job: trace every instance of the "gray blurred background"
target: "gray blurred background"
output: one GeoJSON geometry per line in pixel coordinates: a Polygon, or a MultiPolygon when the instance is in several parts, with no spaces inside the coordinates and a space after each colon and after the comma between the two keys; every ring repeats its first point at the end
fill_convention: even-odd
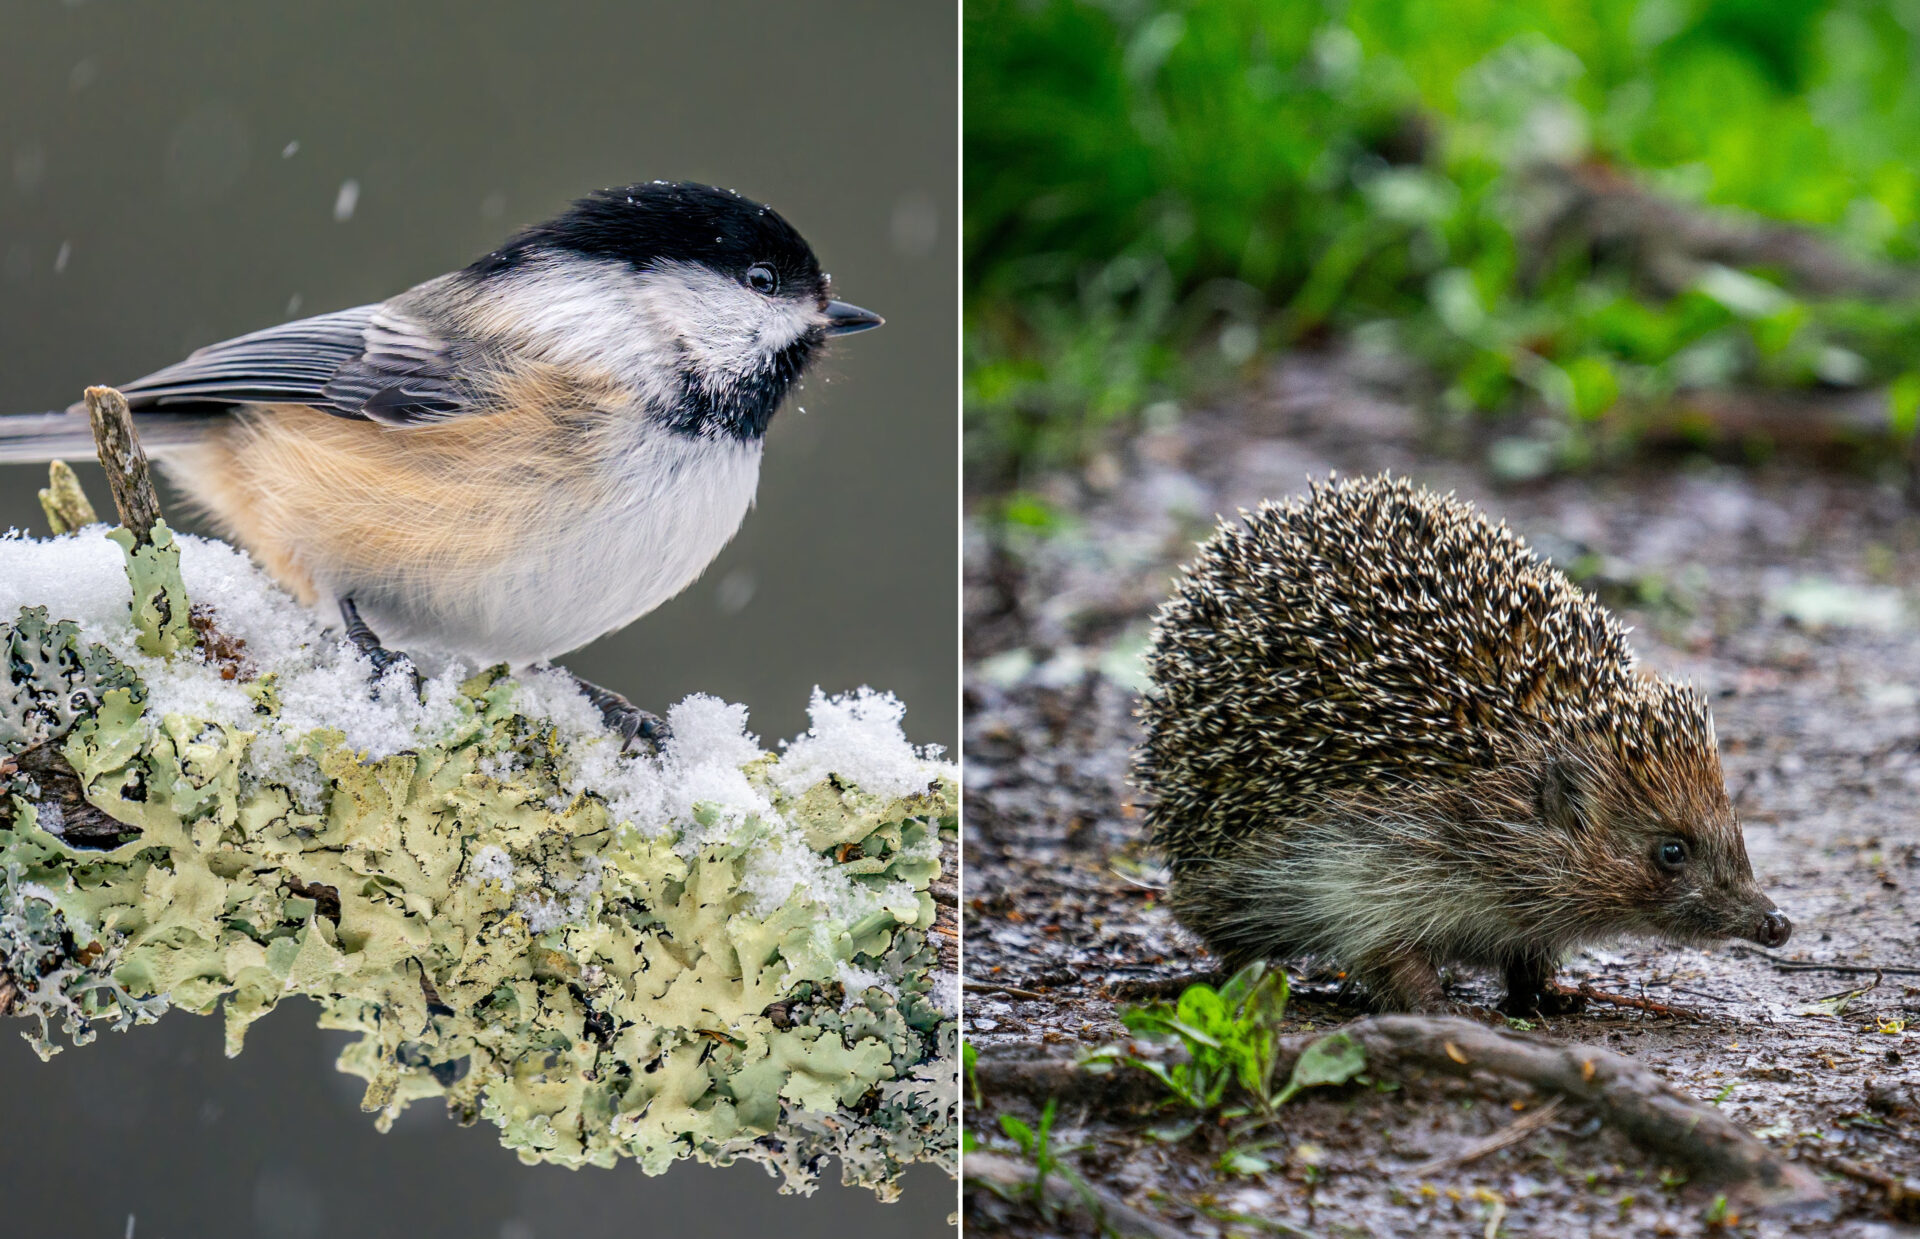
{"type": "MultiPolygon", "coordinates": [[[[886,687],[907,701],[910,737],[951,746],[957,737],[956,17],[952,3],[506,3],[499,0],[291,5],[0,0],[0,412],[62,408],[88,383],[132,379],[210,342],[279,321],[377,300],[470,260],[593,187],[656,177],[707,180],[774,204],[812,242],[842,295],[889,318],[883,330],[846,341],[772,426],[758,503],[737,540],[688,592],[631,628],[567,659],[573,669],[657,709],[696,689],[748,704],[765,742],[802,730],[810,688],[886,687]]],[[[522,1167],[487,1125],[460,1130],[428,1103],[381,1137],[357,1108],[359,1085],[330,1067],[343,1035],[317,1033],[304,1003],[256,1024],[240,1059],[222,1060],[219,1022],[180,1014],[41,1063],[0,1027],[0,1193],[8,1233],[186,1239],[344,1235],[592,1239],[604,1235],[939,1235],[955,1202],[951,1181],[923,1167],[895,1206],[829,1184],[811,1199],[783,1198],[760,1169],[680,1166],[669,1174],[522,1167]]],[[[43,469],[0,466],[0,524],[45,531],[35,496],[43,469]]],[[[81,472],[97,506],[110,506],[96,467],[81,472]]]]}

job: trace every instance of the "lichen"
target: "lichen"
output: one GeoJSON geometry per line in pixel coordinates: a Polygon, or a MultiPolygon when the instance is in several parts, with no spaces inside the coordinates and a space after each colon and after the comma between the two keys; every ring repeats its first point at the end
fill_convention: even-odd
{"type": "MultiPolygon", "coordinates": [[[[459,683],[433,741],[375,758],[348,745],[342,730],[285,726],[271,666],[244,686],[257,705],[246,723],[153,709],[142,674],[204,656],[178,630],[188,606],[176,555],[128,556],[145,610],[104,646],[30,608],[0,628],[7,680],[0,688],[0,953],[0,968],[34,1022],[26,1036],[46,1055],[58,1029],[80,1044],[100,1019],[123,1028],[168,1008],[224,1015],[229,1054],[240,1052],[248,1026],[291,995],[317,999],[323,1026],[358,1032],[338,1066],[368,1082],[363,1104],[383,1130],[410,1102],[439,1097],[459,1121],[489,1120],[525,1162],[610,1166],[627,1156],[657,1174],[679,1159],[761,1161],[791,1190],[809,1191],[826,1158],[840,1158],[843,1178],[891,1198],[905,1166],[926,1160],[954,1170],[957,1113],[955,999],[928,940],[942,834],[955,828],[954,771],[898,742],[885,768],[918,761],[917,786],[868,793],[844,770],[814,770],[800,787],[783,759],[733,735],[720,778],[683,779],[657,821],[623,808],[650,779],[664,786],[700,755],[670,745],[664,755],[581,758],[578,748],[618,744],[610,736],[587,740],[531,707],[527,686],[495,668],[459,683]],[[87,803],[127,828],[94,846],[59,831],[57,799],[11,760],[35,746],[55,746],[87,803]]],[[[724,706],[692,698],[669,715],[694,744],[724,706]]],[[[817,720],[846,699],[815,698],[817,720]]]]}

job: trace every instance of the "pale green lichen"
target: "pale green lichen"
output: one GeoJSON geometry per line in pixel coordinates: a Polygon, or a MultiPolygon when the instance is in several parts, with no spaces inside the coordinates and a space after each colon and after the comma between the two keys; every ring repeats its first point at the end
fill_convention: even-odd
{"type": "Polygon", "coordinates": [[[139,650],[150,655],[170,656],[194,643],[185,588],[180,575],[180,552],[172,533],[163,519],[154,524],[149,542],[137,543],[133,533],[121,526],[106,535],[122,548],[133,593],[131,605],[139,650]]]}
{"type": "MultiPolygon", "coordinates": [[[[0,953],[43,1055],[56,1025],[83,1042],[96,1018],[124,1027],[170,1006],[225,1016],[229,1053],[239,1052],[247,1027],[290,995],[317,999],[323,1025],[360,1033],[338,1065],[368,1082],[363,1105],[384,1129],[409,1102],[440,1096],[461,1121],[490,1120],[524,1161],[607,1166],[626,1156],[656,1174],[678,1159],[762,1161],[791,1189],[808,1191],[825,1158],[841,1158],[843,1179],[891,1197],[904,1166],[922,1160],[955,1169],[957,1104],[954,1005],[928,939],[942,833],[954,830],[957,792],[949,769],[926,762],[926,783],[905,795],[874,795],[837,776],[783,791],[780,757],[762,753],[738,764],[738,803],[699,802],[665,829],[626,822],[572,768],[555,724],[523,714],[514,681],[496,670],[465,682],[440,742],[370,761],[327,728],[285,735],[270,677],[248,685],[258,709],[251,727],[147,709],[145,687],[111,651],[29,610],[0,630],[8,660],[0,716],[0,755],[56,745],[88,802],[135,833],[116,845],[86,848],[63,834],[52,796],[0,758],[0,953]],[[267,735],[323,788],[293,787],[251,769],[247,752],[267,735]],[[766,884],[766,857],[803,846],[819,878],[766,884]]],[[[149,655],[180,647],[187,600],[164,529],[151,555],[129,548],[138,647],[149,655]]]]}
{"type": "Polygon", "coordinates": [[[95,523],[98,519],[74,471],[64,461],[56,460],[50,463],[49,486],[38,491],[38,499],[52,529],[55,534],[67,533],[95,523]]]}

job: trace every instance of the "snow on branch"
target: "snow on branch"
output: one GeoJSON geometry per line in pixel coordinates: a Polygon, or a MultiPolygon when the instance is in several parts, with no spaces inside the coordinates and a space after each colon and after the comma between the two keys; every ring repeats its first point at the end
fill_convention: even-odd
{"type": "Polygon", "coordinates": [[[248,1026],[290,995],[316,999],[322,1025],[360,1033],[338,1065],[368,1082],[363,1105],[383,1129],[411,1102],[439,1097],[460,1122],[491,1121],[523,1161],[610,1166],[627,1156],[654,1174],[680,1159],[761,1161],[791,1190],[809,1191],[827,1159],[840,1158],[843,1178],[891,1198],[906,1165],[927,1161],[956,1170],[958,982],[940,948],[933,895],[957,826],[956,770],[904,739],[900,702],[869,690],[811,701],[812,729],[774,754],[746,731],[746,708],[695,695],[670,710],[673,739],[659,755],[627,754],[565,674],[447,667],[415,692],[400,668],[376,685],[369,664],[229,545],[171,532],[159,521],[144,540],[94,524],[49,539],[0,538],[0,1008],[27,1017],[27,1038],[44,1057],[59,1033],[84,1044],[103,1021],[122,1029],[171,1009],[224,1014],[229,1054],[239,1053],[248,1026]]]}

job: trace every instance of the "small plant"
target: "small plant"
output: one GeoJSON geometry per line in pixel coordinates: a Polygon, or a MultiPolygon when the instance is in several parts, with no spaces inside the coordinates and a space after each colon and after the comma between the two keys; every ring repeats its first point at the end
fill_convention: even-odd
{"type": "Polygon", "coordinates": [[[1189,986],[1174,1003],[1161,1002],[1123,1010],[1120,1018],[1135,1035],[1157,1041],[1177,1038],[1187,1050],[1187,1060],[1170,1064],[1136,1057],[1133,1064],[1155,1076],[1182,1102],[1199,1110],[1218,1107],[1233,1083],[1264,1102],[1273,1068],[1274,1028],[1284,1011],[1290,993],[1286,975],[1259,962],[1235,974],[1218,990],[1203,983],[1189,986]]]}
{"type": "Polygon", "coordinates": [[[1084,1180],[1069,1166],[1060,1160],[1052,1145],[1052,1131],[1057,1109],[1057,1101],[1051,1098],[1045,1103],[1037,1128],[1015,1115],[1002,1115],[999,1120],[1002,1131],[1017,1145],[1022,1156],[1034,1164],[1034,1174],[1028,1193],[1033,1204],[1048,1218],[1052,1218],[1052,1206],[1045,1196],[1045,1184],[1050,1177],[1057,1176],[1079,1195],[1088,1210],[1096,1216],[1101,1216],[1103,1206],[1084,1180]]]}
{"type": "Polygon", "coordinates": [[[1308,1046],[1297,1059],[1287,1082],[1275,1091],[1277,1028],[1290,994],[1286,974],[1259,962],[1239,971],[1217,990],[1203,983],[1190,986],[1175,1000],[1122,1010],[1121,1019],[1136,1036],[1157,1041],[1177,1039],[1186,1052],[1185,1060],[1168,1063],[1132,1055],[1124,1060],[1159,1079],[1181,1103],[1203,1111],[1220,1107],[1236,1084],[1248,1103],[1228,1108],[1224,1117],[1267,1116],[1306,1086],[1345,1083],[1365,1069],[1364,1051],[1346,1033],[1335,1033],[1308,1046]]]}
{"type": "Polygon", "coordinates": [[[1023,1156],[1034,1163],[1036,1171],[1033,1187],[1036,1200],[1040,1197],[1045,1179],[1059,1167],[1051,1148],[1051,1130],[1056,1114],[1057,1102],[1049,1098],[1042,1112],[1037,1130],[1015,1115],[1002,1115],[999,1121],[1003,1132],[1015,1142],[1023,1156]]]}

